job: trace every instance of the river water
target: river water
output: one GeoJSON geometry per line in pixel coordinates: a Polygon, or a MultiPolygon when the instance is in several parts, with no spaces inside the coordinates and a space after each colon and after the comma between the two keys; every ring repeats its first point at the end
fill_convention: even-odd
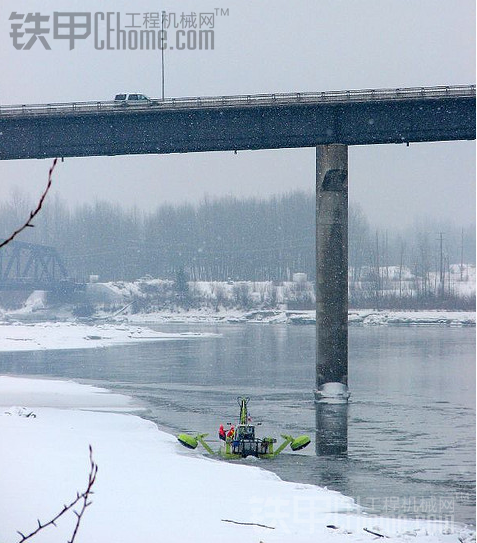
{"type": "Polygon", "coordinates": [[[298,453],[287,452],[272,460],[248,459],[244,461],[275,472],[283,479],[325,486],[353,497],[372,514],[446,519],[475,525],[475,330],[471,328],[425,327],[349,327],[349,386],[352,394],[348,409],[348,452],[338,456],[317,456],[314,449],[315,409],[313,399],[315,363],[315,330],[313,326],[273,325],[176,325],[157,325],[156,330],[168,332],[190,331],[216,333],[216,337],[85,350],[0,353],[0,373],[68,378],[129,394],[143,401],[149,408],[145,416],[167,432],[209,432],[214,441],[220,423],[236,422],[238,416],[237,395],[251,397],[249,407],[254,423],[261,422],[258,435],[310,434],[313,444],[298,453]]]}

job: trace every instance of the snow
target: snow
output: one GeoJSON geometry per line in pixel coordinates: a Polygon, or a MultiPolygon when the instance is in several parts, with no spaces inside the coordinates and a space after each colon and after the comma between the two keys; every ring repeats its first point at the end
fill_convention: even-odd
{"type": "Polygon", "coordinates": [[[38,291],[33,291],[31,295],[29,296],[25,302],[24,312],[27,313],[43,310],[47,306],[46,301],[46,291],[42,291],[36,290],[38,291]]]}
{"type": "MultiPolygon", "coordinates": [[[[105,283],[87,283],[84,301],[85,308],[71,304],[48,304],[45,292],[36,290],[16,309],[0,308],[0,318],[11,322],[16,320],[33,322],[54,320],[73,321],[85,309],[91,310],[97,322],[125,322],[138,324],[181,323],[228,323],[315,324],[315,298],[313,282],[305,281],[295,282],[209,281],[188,282],[189,290],[186,300],[179,301],[173,281],[146,277],[133,282],[121,281],[105,283]]],[[[475,311],[448,311],[444,310],[424,311],[398,311],[367,309],[349,311],[349,323],[367,325],[386,324],[420,324],[475,325],[475,311]]],[[[390,296],[390,300],[399,300],[401,291],[410,304],[412,294],[417,305],[419,291],[415,278],[409,270],[391,266],[382,270],[383,296],[390,296]]],[[[445,294],[461,299],[461,307],[473,309],[470,303],[475,295],[475,266],[465,265],[462,269],[457,265],[451,265],[450,285],[447,281],[445,294]]],[[[349,287],[352,305],[355,294],[360,300],[357,308],[375,303],[368,300],[371,291],[369,281],[352,282],[350,272],[349,287]]],[[[428,277],[428,284],[435,290],[438,283],[436,274],[428,277]]],[[[386,297],[380,307],[385,307],[386,297]]]]}
{"type": "Polygon", "coordinates": [[[316,394],[320,402],[322,401],[328,404],[338,404],[347,403],[350,395],[347,385],[337,382],[330,382],[324,384],[317,389],[316,394]]]}
{"type": "MultiPolygon", "coordinates": [[[[128,322],[137,324],[168,323],[211,324],[230,323],[235,324],[239,323],[256,324],[307,324],[316,325],[316,314],[314,310],[257,310],[251,311],[229,310],[214,311],[204,308],[195,310],[181,311],[165,311],[128,315],[126,318],[128,322]]],[[[476,312],[466,311],[441,311],[437,310],[421,311],[393,311],[366,309],[360,310],[349,310],[348,315],[348,323],[355,325],[420,325],[475,326],[476,320],[476,312]]]]}
{"type": "MultiPolygon", "coordinates": [[[[401,293],[403,297],[416,296],[422,288],[424,282],[424,278],[413,273],[408,267],[390,266],[386,267],[380,267],[379,272],[383,294],[393,294],[397,296],[401,293]]],[[[461,265],[453,264],[445,271],[444,288],[446,293],[450,292],[460,298],[476,296],[476,266],[471,264],[464,264],[461,269],[461,265]]],[[[364,290],[364,292],[374,288],[376,270],[368,267],[362,267],[359,274],[362,279],[354,280],[355,269],[349,268],[348,272],[349,286],[350,291],[364,290]]],[[[440,284],[440,271],[429,271],[426,278],[429,289],[434,292],[438,291],[440,284]]]]}
{"type": "MultiPolygon", "coordinates": [[[[76,541],[80,543],[178,541],[243,543],[248,542],[327,543],[372,541],[375,537],[363,528],[388,536],[388,542],[451,543],[475,541],[475,534],[465,527],[435,521],[392,519],[368,516],[350,499],[338,493],[314,486],[281,481],[277,476],[258,467],[215,460],[181,447],[174,437],[158,430],[154,424],[124,411],[135,407],[130,399],[91,386],[59,381],[0,377],[0,464],[4,469],[0,470],[0,542],[18,541],[17,529],[26,534],[36,529],[38,520],[46,522],[85,489],[89,468],[89,444],[93,449],[93,457],[99,468],[91,505],[85,512],[76,541]],[[254,523],[266,526],[246,525],[235,523],[254,523]]],[[[38,543],[56,543],[70,538],[76,517],[70,512],[57,521],[57,527],[48,527],[32,540],[38,543]]]]}
{"type": "Polygon", "coordinates": [[[468,325],[475,326],[475,312],[457,311],[395,311],[357,310],[348,313],[348,322],[353,324],[372,325],[437,325],[460,326],[468,325]]]}
{"type": "MultiPolygon", "coordinates": [[[[38,322],[0,321],[0,351],[17,351],[24,350],[95,348],[149,341],[190,340],[196,338],[213,337],[217,334],[203,332],[165,333],[149,329],[145,325],[164,324],[275,324],[316,325],[316,311],[266,310],[242,311],[238,310],[216,311],[203,309],[179,312],[164,311],[151,313],[139,313],[125,317],[119,316],[108,323],[101,324],[92,322],[87,324],[75,321],[61,322],[38,322]]],[[[365,326],[382,325],[423,325],[476,326],[476,312],[440,311],[379,311],[370,310],[350,310],[348,314],[348,324],[365,326]]]]}
{"type": "MultiPolygon", "coordinates": [[[[306,275],[302,273],[294,273],[294,281],[189,281],[188,285],[192,306],[212,309],[253,307],[258,309],[269,308],[275,309],[286,303],[290,309],[311,307],[315,302],[315,291],[313,282],[306,280],[306,275]]],[[[162,310],[176,306],[175,299],[177,293],[172,280],[146,278],[132,282],[122,281],[91,285],[87,285],[89,291],[95,290],[97,294],[103,293],[102,301],[110,303],[113,294],[116,302],[125,304],[134,299],[142,300],[149,311],[162,310]]],[[[414,299],[415,305],[423,291],[436,294],[440,289],[440,274],[436,272],[428,272],[425,278],[418,276],[406,267],[389,266],[380,268],[379,273],[382,295],[393,297],[397,300],[401,298],[409,300],[414,299]]],[[[445,294],[454,296],[462,301],[476,297],[476,270],[475,265],[466,264],[462,266],[453,263],[446,273],[443,286],[445,294]]],[[[350,294],[368,299],[370,293],[375,292],[376,270],[364,267],[359,272],[359,280],[354,279],[356,270],[348,269],[348,285],[350,294]]],[[[101,302],[100,298],[94,298],[95,302],[101,302]]]]}
{"type": "Polygon", "coordinates": [[[0,323],[0,351],[18,351],[52,349],[69,349],[94,348],[150,341],[188,340],[194,338],[215,336],[215,334],[197,333],[164,333],[151,330],[147,328],[116,324],[83,324],[75,322],[57,322],[27,323],[14,322],[12,323],[0,323]]]}

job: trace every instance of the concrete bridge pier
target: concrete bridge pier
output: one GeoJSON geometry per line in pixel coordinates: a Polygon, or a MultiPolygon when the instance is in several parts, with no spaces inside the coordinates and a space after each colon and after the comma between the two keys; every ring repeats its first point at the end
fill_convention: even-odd
{"type": "Polygon", "coordinates": [[[316,455],[321,456],[330,456],[345,455],[347,452],[348,438],[348,402],[335,403],[326,403],[322,401],[317,401],[315,405],[316,426],[315,443],[316,455]]]}
{"type": "Polygon", "coordinates": [[[349,395],[347,378],[348,372],[348,330],[347,326],[348,294],[348,146],[341,144],[320,145],[316,149],[316,323],[317,332],[316,387],[315,391],[317,434],[316,450],[318,454],[340,454],[347,451],[347,406],[349,395]]]}

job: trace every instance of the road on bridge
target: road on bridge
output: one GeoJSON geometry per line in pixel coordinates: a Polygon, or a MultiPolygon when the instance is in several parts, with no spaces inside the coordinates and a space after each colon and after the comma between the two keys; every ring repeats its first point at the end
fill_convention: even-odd
{"type": "Polygon", "coordinates": [[[0,159],[11,159],[163,153],[311,147],[328,144],[356,145],[475,139],[475,86],[459,86],[320,92],[218,97],[173,98],[129,105],[112,101],[0,106],[0,159]]]}

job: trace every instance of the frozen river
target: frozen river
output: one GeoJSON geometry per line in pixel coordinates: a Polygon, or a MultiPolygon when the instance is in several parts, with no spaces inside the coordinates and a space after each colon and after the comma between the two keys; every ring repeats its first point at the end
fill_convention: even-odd
{"type": "MultiPolygon", "coordinates": [[[[261,466],[274,471],[284,479],[326,486],[353,497],[372,512],[395,516],[450,518],[475,525],[475,329],[440,327],[384,327],[350,327],[349,374],[351,397],[348,413],[348,454],[335,457],[318,457],[312,445],[298,454],[285,454],[271,461],[260,461],[261,466]]],[[[260,435],[278,435],[283,431],[294,434],[309,433],[314,440],[315,415],[313,397],[315,362],[315,330],[313,326],[268,325],[229,325],[161,325],[157,330],[168,332],[214,332],[221,336],[189,340],[84,350],[0,353],[0,373],[72,378],[130,394],[144,401],[150,407],[146,416],[168,431],[209,432],[214,439],[220,423],[235,422],[238,414],[237,395],[251,396],[250,411],[254,422],[261,422],[260,435]]]]}

